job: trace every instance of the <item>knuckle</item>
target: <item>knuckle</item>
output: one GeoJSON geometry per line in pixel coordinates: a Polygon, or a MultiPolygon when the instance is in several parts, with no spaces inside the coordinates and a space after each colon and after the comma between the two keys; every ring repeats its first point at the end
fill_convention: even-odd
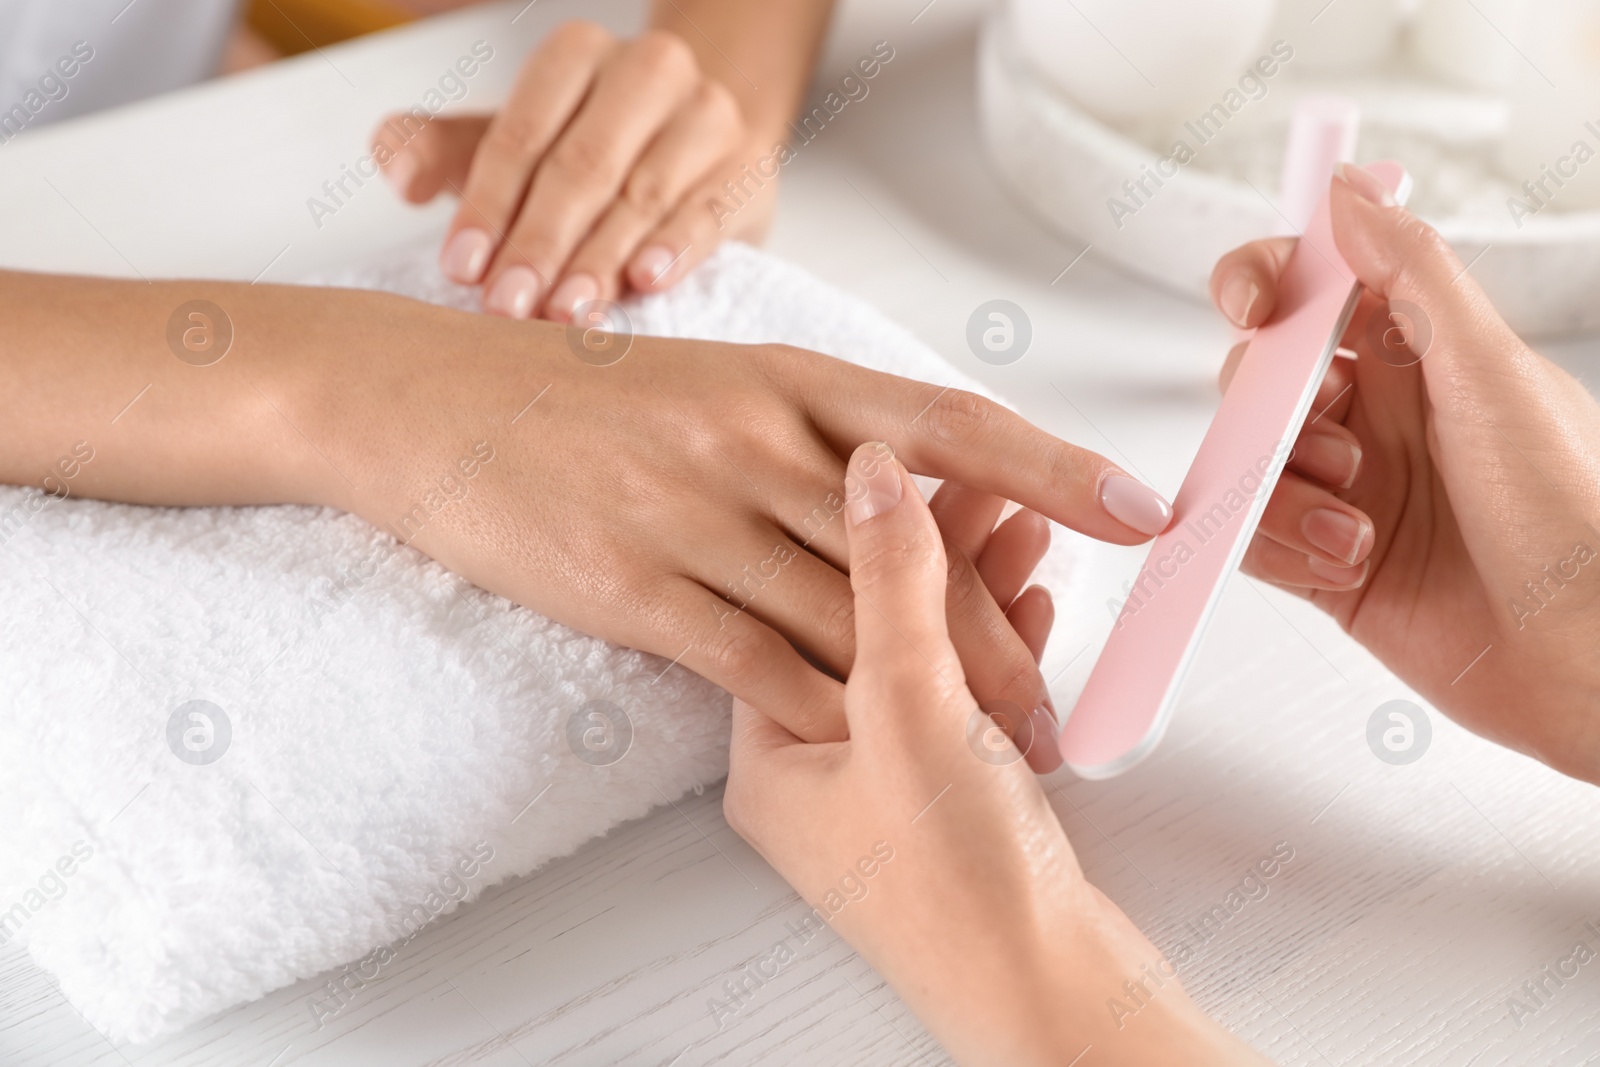
{"type": "Polygon", "coordinates": [[[886,582],[908,580],[942,578],[945,572],[942,545],[930,538],[910,538],[894,535],[876,537],[852,562],[852,583],[869,591],[886,582]]]}
{"type": "Polygon", "coordinates": [[[998,691],[998,696],[1017,704],[1026,712],[1034,707],[1042,693],[1042,677],[1036,664],[1019,644],[1015,650],[1007,650],[997,664],[997,677],[1002,679],[998,691]]]}
{"type": "Polygon", "coordinates": [[[756,624],[742,621],[713,631],[707,651],[707,661],[723,687],[737,691],[745,688],[759,673],[768,656],[768,645],[763,632],[756,624]]]}
{"type": "Polygon", "coordinates": [[[923,417],[927,420],[930,434],[939,441],[954,445],[970,443],[981,434],[995,416],[995,404],[976,394],[961,390],[949,390],[936,399],[923,417]]]}
{"type": "Polygon", "coordinates": [[[655,219],[664,216],[673,206],[666,184],[660,174],[644,169],[638,169],[631,174],[624,189],[623,198],[635,211],[646,218],[655,219]]]}
{"type": "Polygon", "coordinates": [[[964,605],[974,595],[978,587],[976,571],[961,552],[946,546],[946,564],[947,602],[953,606],[964,605]]]}
{"type": "Polygon", "coordinates": [[[550,154],[546,166],[553,177],[562,182],[581,187],[594,184],[598,179],[606,184],[614,180],[615,167],[607,146],[594,138],[574,136],[562,139],[550,154]]]}
{"type": "Polygon", "coordinates": [[[684,39],[672,32],[658,29],[647,32],[636,41],[631,59],[635,62],[648,74],[659,77],[679,76],[692,72],[697,66],[693,50],[684,39]]]}
{"type": "Polygon", "coordinates": [[[564,50],[577,48],[586,49],[602,48],[612,43],[614,38],[610,31],[596,22],[583,19],[575,19],[562,23],[550,36],[552,50],[564,50]]]}
{"type": "Polygon", "coordinates": [[[822,622],[821,631],[824,641],[832,648],[853,648],[855,633],[855,608],[853,596],[846,595],[838,599],[836,603],[829,608],[822,622]]]}
{"type": "Polygon", "coordinates": [[[705,110],[715,128],[724,131],[732,131],[743,127],[743,115],[736,99],[731,90],[722,83],[706,77],[701,83],[697,96],[697,105],[705,110]]]}
{"type": "Polygon", "coordinates": [[[508,108],[499,113],[486,132],[482,149],[490,158],[515,159],[522,157],[538,139],[539,131],[536,121],[532,116],[516,108],[508,108]]]}

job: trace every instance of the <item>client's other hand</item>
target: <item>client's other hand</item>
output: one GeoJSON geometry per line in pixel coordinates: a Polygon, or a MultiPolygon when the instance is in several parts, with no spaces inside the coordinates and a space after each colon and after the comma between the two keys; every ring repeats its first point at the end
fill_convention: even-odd
{"type": "Polygon", "coordinates": [[[485,310],[514,318],[543,317],[566,323],[578,306],[595,299],[616,299],[628,288],[646,292],[669,287],[710,254],[722,240],[759,236],[769,220],[776,184],[770,183],[746,208],[721,219],[707,204],[736,173],[753,135],[731,91],[701,70],[691,46],[670,31],[657,29],[623,42],[592,22],[573,21],[554,30],[526,60],[508,100],[498,114],[435,118],[402,141],[407,115],[395,115],[381,126],[374,140],[388,149],[384,172],[409,201],[426,202],[448,187],[462,198],[441,250],[441,268],[455,282],[483,285],[485,310]]]}
{"type": "MultiPolygon", "coordinates": [[[[1356,358],[1335,360],[1244,563],[1246,571],[1299,593],[1321,606],[1410,685],[1468,728],[1580,778],[1600,783],[1600,407],[1580,383],[1531,350],[1510,330],[1439,234],[1395,202],[1372,175],[1351,165],[1331,188],[1334,235],[1340,252],[1365,288],[1343,344],[1356,358]]],[[[1295,239],[1250,244],[1222,258],[1213,275],[1212,292],[1219,306],[1239,327],[1257,327],[1274,313],[1278,281],[1295,239]]],[[[1223,369],[1225,384],[1243,351],[1240,344],[1223,369]]]]}
{"type": "MultiPolygon", "coordinates": [[[[855,610],[856,661],[844,693],[849,740],[809,745],[783,724],[794,717],[782,694],[736,704],[731,763],[724,804],[727,820],[889,981],[960,1064],[1017,1066],[1071,1064],[1092,1044],[1094,1064],[1262,1062],[1195,1009],[1160,954],[1117,907],[1087,882],[1040,785],[989,723],[967,678],[978,663],[953,644],[946,611],[947,555],[932,514],[904,469],[878,446],[864,445],[849,462],[845,519],[855,610]],[[1139,1011],[1119,1016],[1107,1002],[1129,997],[1124,982],[1143,984],[1139,1011]]],[[[1043,637],[1036,620],[1017,618],[1023,637],[1036,647],[1043,637]]]]}

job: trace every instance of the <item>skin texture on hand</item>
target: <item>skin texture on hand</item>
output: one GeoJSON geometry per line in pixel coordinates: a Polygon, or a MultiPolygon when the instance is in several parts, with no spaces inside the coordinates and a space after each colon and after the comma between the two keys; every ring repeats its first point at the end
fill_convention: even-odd
{"type": "MultiPolygon", "coordinates": [[[[1198,1012],[1156,950],[1118,909],[1086,881],[1042,788],[1020,760],[975,739],[988,728],[947,628],[943,589],[947,567],[939,529],[903,467],[869,444],[857,451],[849,466],[852,504],[846,511],[858,659],[844,694],[850,740],[808,745],[783,726],[783,708],[736,702],[731,767],[723,806],[729,822],[798,892],[888,980],[960,1064],[1014,1067],[1068,1064],[1093,1047],[1087,1064],[1259,1064],[1265,1062],[1198,1012]],[[1142,980],[1150,994],[1135,1014],[1118,1016],[1107,1005],[1126,996],[1125,982],[1142,980]]],[[[1013,583],[1036,556],[1010,551],[1004,555],[1013,583]]],[[[935,501],[952,518],[971,505],[959,499],[935,501]]],[[[1042,648],[1035,624],[1017,620],[1026,641],[1042,648]]]]}
{"type": "MultiPolygon", "coordinates": [[[[1244,570],[1310,598],[1424,697],[1472,731],[1532,756],[1574,777],[1600,782],[1600,406],[1581,384],[1531,350],[1510,331],[1440,235],[1391,200],[1372,176],[1353,166],[1332,184],[1333,223],[1338,248],[1365,288],[1343,344],[1356,358],[1335,360],[1245,560],[1244,570]]],[[[1277,281],[1294,244],[1292,239],[1251,244],[1224,257],[1212,277],[1212,296],[1238,326],[1253,327],[1272,317],[1277,281]]],[[[1223,371],[1226,383],[1243,348],[1239,346],[1223,371]]]]}
{"type": "MultiPolygon", "coordinates": [[[[843,737],[842,685],[856,657],[842,512],[844,457],[862,439],[885,438],[914,471],[973,487],[981,518],[954,529],[946,600],[958,646],[971,658],[974,690],[1023,718],[1047,722],[1048,693],[1032,656],[981,579],[976,551],[1008,499],[1100,538],[1135,544],[1149,535],[1124,525],[1100,501],[1101,484],[1120,471],[1107,460],[1053,439],[982,398],[868,371],[802,350],[639,337],[621,362],[596,367],[571,353],[563,328],[434,310],[398,301],[389,314],[398,337],[383,359],[334,358],[284,402],[360,492],[338,479],[323,479],[324,499],[381,525],[409,512],[472,442],[486,441],[497,457],[476,477],[472,493],[415,536],[414,545],[478,584],[592,634],[662,655],[740,695],[773,703],[798,735],[817,740],[843,737]],[[353,395],[383,399],[352,411],[353,395]]],[[[1001,526],[996,538],[1035,541],[1045,536],[1035,516],[1001,526]]],[[[1040,770],[1053,768],[1049,744],[1036,745],[1040,770]]]]}
{"type": "Polygon", "coordinates": [[[752,190],[740,170],[746,163],[769,154],[804,85],[831,4],[802,0],[768,4],[755,18],[746,4],[688,1],[658,5],[652,30],[624,42],[594,23],[575,21],[559,26],[526,58],[506,104],[494,115],[441,116],[419,125],[408,116],[390,116],[373,137],[384,172],[405,199],[420,204],[447,190],[462,200],[441,248],[440,269],[458,283],[482,286],[485,311],[514,318],[542,317],[564,323],[587,302],[668,288],[727,239],[759,239],[769,223],[776,195],[776,178],[752,190]],[[727,180],[744,181],[752,196],[736,213],[710,209],[727,180]],[[749,81],[739,62],[761,71],[765,92],[749,81]]]}
{"type": "MultiPolygon", "coordinates": [[[[483,587],[586,632],[658,654],[743,696],[782,707],[786,725],[808,740],[843,737],[842,683],[856,655],[841,495],[845,457],[861,440],[886,439],[912,469],[972,488],[952,491],[947,607],[957,648],[969,658],[973,691],[1053,741],[1047,691],[1031,650],[1012,625],[1043,609],[1012,580],[997,601],[988,538],[1013,553],[1043,550],[1042,515],[1117,544],[1141,543],[1151,532],[1130,527],[1102,499],[1121,471],[1105,459],[1057,440],[981,397],[880,374],[801,350],[638,337],[622,360],[603,367],[579,358],[564,327],[456,312],[380,293],[208,282],[145,283],[0,273],[0,389],[8,419],[0,479],[30,485],[82,439],[96,456],[73,484],[75,494],[158,505],[320,503],[357,513],[483,587]],[[168,347],[175,315],[201,299],[227,320],[232,344],[223,358],[196,366],[168,347]],[[1035,510],[993,528],[1005,499],[1035,510]]],[[[1038,770],[1053,769],[1053,744],[1029,748],[1038,770]]]]}

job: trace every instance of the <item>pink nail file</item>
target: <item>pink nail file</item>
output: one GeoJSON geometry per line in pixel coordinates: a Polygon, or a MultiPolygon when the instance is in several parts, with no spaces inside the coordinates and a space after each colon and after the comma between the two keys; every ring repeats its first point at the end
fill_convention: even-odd
{"type": "MultiPolygon", "coordinates": [[[[1124,772],[1154,749],[1169,722],[1181,682],[1227,581],[1241,560],[1356,305],[1360,286],[1338,252],[1332,235],[1328,197],[1325,191],[1281,278],[1273,320],[1255,332],[1175,500],[1172,524],[1157,538],[1126,599],[1110,636],[1061,732],[1060,747],[1065,763],[1080,777],[1099,780],[1124,772]]],[[[1401,203],[1409,191],[1409,177],[1400,165],[1386,161],[1368,167],[1401,203]]]]}

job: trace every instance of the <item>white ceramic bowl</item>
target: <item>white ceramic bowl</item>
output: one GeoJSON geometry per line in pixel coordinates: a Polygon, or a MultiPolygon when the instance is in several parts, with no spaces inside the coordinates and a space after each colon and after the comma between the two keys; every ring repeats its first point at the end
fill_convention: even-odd
{"type": "MultiPolygon", "coordinates": [[[[1052,80],[1041,75],[1016,40],[1016,30],[1005,8],[999,7],[986,25],[979,45],[978,82],[980,123],[990,159],[1013,194],[1055,232],[1089,243],[1093,255],[1166,287],[1204,300],[1211,268],[1222,253],[1250,240],[1284,230],[1274,205],[1276,180],[1260,176],[1253,182],[1203,169],[1201,160],[1184,167],[1131,215],[1116,219],[1107,204],[1115,197],[1129,203],[1123,184],[1157,165],[1162,155],[1085,114],[1052,80]]],[[[1438,218],[1419,202],[1419,211],[1444,235],[1513,328],[1525,336],[1556,336],[1600,330],[1600,212],[1543,212],[1516,225],[1507,213],[1486,212],[1438,218]]],[[[1286,79],[1273,87],[1272,108],[1284,113],[1298,90],[1286,79]]],[[[1430,180],[1423,161],[1400,159],[1415,171],[1420,188],[1430,180]]],[[[1367,143],[1384,141],[1369,115],[1367,143]]],[[[1358,149],[1358,159],[1374,158],[1358,149]]]]}

